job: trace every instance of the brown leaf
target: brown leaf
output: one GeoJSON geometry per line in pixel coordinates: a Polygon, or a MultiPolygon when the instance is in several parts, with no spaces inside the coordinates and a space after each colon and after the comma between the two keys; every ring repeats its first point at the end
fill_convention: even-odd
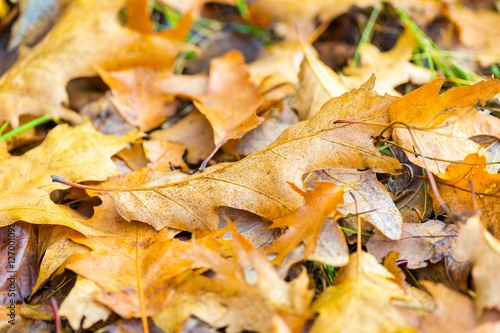
{"type": "Polygon", "coordinates": [[[68,207],[54,204],[50,197],[50,193],[55,190],[67,188],[67,186],[52,182],[51,175],[57,175],[73,182],[79,182],[93,180],[105,180],[111,176],[119,174],[117,167],[111,160],[111,156],[139,137],[138,132],[130,132],[127,136],[117,137],[104,135],[95,131],[88,122],[75,128],[71,128],[65,125],[61,125],[51,130],[42,144],[21,156],[14,156],[0,163],[1,170],[0,177],[1,191],[0,216],[1,226],[5,226],[21,220],[31,223],[41,224],[64,225],[87,235],[96,233],[94,229],[82,223],[85,218],[79,215],[68,207]]]}
{"type": "Polygon", "coordinates": [[[447,225],[441,221],[431,220],[424,223],[403,223],[402,228],[402,234],[400,239],[394,240],[386,237],[377,231],[370,238],[367,244],[367,250],[380,261],[390,252],[395,251],[400,253],[400,258],[408,261],[407,268],[414,269],[425,267],[428,265],[427,261],[434,263],[438,262],[444,257],[451,255],[453,246],[458,233],[458,227],[455,225],[447,225]]]}
{"type": "Polygon", "coordinates": [[[178,41],[172,42],[164,38],[151,34],[145,35],[120,25],[117,18],[119,10],[126,4],[125,0],[100,1],[96,0],[74,0],[68,7],[56,25],[45,38],[24,56],[7,72],[0,79],[0,104],[3,108],[0,121],[8,120],[15,128],[19,125],[19,116],[27,114],[38,116],[48,114],[75,122],[82,121],[79,116],[63,106],[69,104],[65,84],[72,78],[96,75],[95,65],[110,69],[125,63],[131,66],[135,63],[148,62],[163,66],[171,64],[182,46],[178,41]]]}
{"type": "Polygon", "coordinates": [[[213,131],[207,119],[198,110],[194,110],[186,116],[168,128],[154,131],[150,135],[152,139],[168,141],[183,144],[187,149],[186,161],[191,164],[197,164],[206,159],[215,148],[213,131]]]}
{"type": "Polygon", "coordinates": [[[325,221],[330,216],[337,210],[337,206],[343,202],[343,192],[342,188],[332,183],[320,182],[315,182],[315,189],[307,192],[303,192],[293,184],[289,183],[293,190],[305,198],[305,204],[289,214],[274,220],[272,225],[267,228],[278,228],[287,227],[287,231],[282,235],[267,248],[267,253],[276,253],[277,257],[273,261],[277,266],[281,265],[283,259],[301,243],[305,246],[304,258],[306,259],[316,248],[317,239],[325,221]]]}
{"type": "MultiPolygon", "coordinates": [[[[453,212],[459,214],[466,214],[471,212],[475,209],[473,200],[476,202],[477,206],[482,212],[482,219],[483,223],[497,238],[500,237],[500,174],[491,174],[487,172],[485,163],[486,161],[485,157],[473,154],[467,156],[464,161],[466,164],[451,165],[447,169],[446,176],[447,180],[439,180],[438,187],[440,194],[453,212]],[[473,189],[470,187],[472,182],[473,189]]],[[[439,209],[435,201],[435,209],[439,209]]]]}
{"type": "Polygon", "coordinates": [[[381,154],[373,144],[372,137],[380,132],[380,127],[362,124],[333,124],[336,119],[348,119],[363,120],[368,118],[380,122],[386,121],[388,107],[395,99],[388,96],[381,97],[372,92],[373,80],[370,81],[355,91],[329,101],[317,115],[308,121],[299,123],[290,127],[270,146],[234,164],[221,164],[208,168],[202,173],[180,179],[175,175],[166,175],[164,179],[125,191],[115,191],[115,198],[118,210],[125,219],[147,222],[159,230],[167,225],[174,228],[192,231],[215,230],[219,223],[217,208],[223,206],[246,210],[270,219],[276,219],[298,208],[302,203],[302,197],[285,184],[290,182],[297,186],[302,183],[302,175],[313,170],[334,167],[345,167],[362,169],[374,167],[375,171],[396,172],[401,166],[396,159],[381,154]]]}
{"type": "Polygon", "coordinates": [[[483,226],[478,215],[474,215],[468,219],[461,231],[454,249],[454,256],[457,261],[464,261],[469,260],[473,263],[472,274],[476,295],[476,306],[479,316],[484,309],[493,309],[500,310],[500,293],[497,274],[500,268],[500,241],[492,236],[483,226]]]}
{"type": "MultiPolygon", "coordinates": [[[[382,232],[387,237],[393,239],[398,239],[401,235],[401,230],[402,220],[401,215],[391,198],[385,187],[378,181],[374,172],[370,170],[361,172],[356,170],[344,169],[326,169],[314,171],[305,178],[304,183],[309,184],[315,181],[323,181],[332,182],[340,186],[344,186],[344,204],[338,208],[339,212],[346,216],[350,214],[360,214],[362,222],[366,221],[382,232]],[[355,194],[357,205],[357,209],[353,198],[350,193],[355,194]]],[[[357,229],[357,225],[356,218],[347,218],[343,220],[353,229],[357,229]]]]}
{"type": "Polygon", "coordinates": [[[320,314],[315,321],[311,330],[312,333],[321,332],[342,332],[373,333],[400,332],[405,330],[412,331],[391,301],[395,299],[404,299],[405,295],[403,291],[394,281],[393,275],[377,262],[373,256],[365,252],[351,254],[349,264],[341,268],[333,286],[326,289],[313,304],[312,311],[320,314]]]}
{"type": "Polygon", "coordinates": [[[0,263],[3,268],[0,277],[2,292],[0,295],[0,303],[8,305],[22,301],[32,293],[32,289],[35,284],[39,269],[37,263],[37,249],[38,241],[33,226],[25,222],[17,222],[15,224],[0,228],[0,263]]]}
{"type": "Polygon", "coordinates": [[[459,33],[459,38],[462,44],[467,48],[467,52],[472,52],[479,60],[484,68],[500,61],[500,49],[496,40],[495,36],[500,33],[500,27],[499,23],[500,17],[500,13],[489,10],[473,9],[462,6],[448,6],[444,12],[447,17],[454,23],[459,33]]]}
{"type": "Polygon", "coordinates": [[[486,135],[500,137],[500,119],[489,115],[478,113],[474,106],[478,103],[485,104],[486,100],[500,92],[500,81],[492,79],[478,83],[472,86],[455,88],[439,95],[440,90],[444,79],[436,79],[426,85],[409,93],[391,105],[389,111],[392,122],[401,122],[411,127],[411,136],[408,129],[399,125],[395,125],[393,133],[394,140],[400,145],[407,149],[407,155],[411,162],[425,168],[422,158],[427,158],[427,164],[431,172],[438,175],[445,173],[447,167],[454,161],[461,161],[469,154],[477,153],[480,148],[470,137],[480,135],[486,135]]]}
{"type": "Polygon", "coordinates": [[[232,51],[221,57],[211,60],[209,83],[208,81],[208,91],[196,101],[194,103],[198,110],[209,120],[214,132],[214,142],[217,149],[230,139],[235,139],[240,138],[263,122],[264,119],[256,115],[257,110],[263,101],[258,91],[257,87],[250,82],[248,69],[244,62],[242,54],[237,51],[232,51]]]}

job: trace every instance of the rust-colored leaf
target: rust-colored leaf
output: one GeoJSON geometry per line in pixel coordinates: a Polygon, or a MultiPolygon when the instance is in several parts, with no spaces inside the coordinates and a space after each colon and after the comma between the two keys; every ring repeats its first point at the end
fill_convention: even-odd
{"type": "Polygon", "coordinates": [[[342,188],[332,183],[320,182],[315,182],[315,189],[307,192],[302,191],[291,183],[290,186],[298,193],[305,198],[305,204],[289,214],[274,220],[272,225],[267,228],[274,228],[287,227],[287,231],[267,248],[268,253],[276,253],[277,257],[272,261],[279,266],[284,258],[302,242],[305,247],[304,259],[316,249],[317,238],[327,218],[335,213],[337,206],[343,202],[343,192],[342,188]]]}

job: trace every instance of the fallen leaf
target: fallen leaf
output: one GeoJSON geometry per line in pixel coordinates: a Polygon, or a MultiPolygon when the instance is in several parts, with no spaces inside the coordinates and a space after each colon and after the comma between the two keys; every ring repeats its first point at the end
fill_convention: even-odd
{"type": "MultiPolygon", "coordinates": [[[[38,38],[50,28],[59,17],[64,9],[70,2],[70,0],[66,0],[32,1],[24,0],[26,1],[19,1],[19,6],[20,14],[13,26],[8,45],[8,50],[11,51],[15,49],[20,45],[30,44],[35,42],[38,38]]],[[[4,7],[0,3],[0,8],[4,7]]]]}
{"type": "Polygon", "coordinates": [[[290,182],[297,186],[302,183],[302,175],[310,171],[332,167],[345,167],[363,169],[372,167],[376,170],[394,173],[401,167],[396,159],[381,154],[373,144],[372,137],[379,134],[380,127],[363,124],[333,124],[336,119],[348,119],[363,120],[368,118],[382,122],[386,121],[388,107],[395,99],[389,96],[380,97],[371,91],[374,81],[370,81],[355,91],[329,101],[318,114],[307,122],[298,123],[290,127],[270,146],[233,164],[221,164],[208,168],[204,172],[181,179],[172,173],[166,175],[163,179],[124,191],[114,188],[117,209],[126,220],[139,220],[150,224],[158,230],[166,226],[189,231],[216,230],[219,223],[217,210],[221,205],[249,211],[272,220],[287,214],[303,204],[303,198],[289,187],[285,182],[290,182]]]}
{"type": "Polygon", "coordinates": [[[289,214],[274,220],[268,228],[280,228],[287,227],[287,231],[271,244],[266,251],[271,254],[274,253],[278,255],[272,260],[276,265],[280,266],[284,258],[300,244],[303,243],[305,247],[304,259],[316,249],[317,239],[327,217],[333,216],[337,209],[337,206],[343,202],[343,192],[342,188],[332,183],[322,182],[315,182],[315,189],[307,192],[302,191],[291,183],[288,184],[298,193],[305,198],[305,204],[289,214]]]}
{"type": "MultiPolygon", "coordinates": [[[[463,164],[452,165],[448,167],[446,174],[446,180],[439,180],[438,185],[439,192],[452,211],[457,214],[466,214],[471,212],[475,209],[473,200],[475,201],[478,209],[482,210],[482,222],[496,237],[500,237],[500,211],[499,207],[500,199],[500,174],[489,174],[486,169],[487,167],[485,158],[476,154],[466,156],[463,164]],[[471,189],[471,181],[473,187],[471,189]]],[[[435,200],[434,202],[435,209],[439,208],[435,200]]]]}
{"type": "Polygon", "coordinates": [[[452,255],[452,249],[455,243],[459,228],[455,225],[448,225],[440,221],[434,220],[430,220],[424,223],[403,223],[401,238],[396,240],[388,238],[377,231],[370,238],[366,246],[369,252],[373,255],[380,261],[391,252],[399,252],[401,259],[407,260],[407,267],[411,269],[416,269],[428,266],[428,261],[435,263],[439,261],[444,257],[452,255]]]}
{"type": "Polygon", "coordinates": [[[355,332],[359,333],[390,332],[413,332],[391,301],[395,299],[405,299],[405,292],[394,282],[394,278],[371,254],[364,252],[351,254],[349,264],[341,268],[333,286],[328,287],[313,303],[311,311],[319,314],[312,327],[311,332],[355,332]]]}
{"type": "Polygon", "coordinates": [[[422,285],[429,291],[434,298],[437,306],[433,312],[424,314],[422,318],[421,328],[421,332],[426,333],[457,332],[466,332],[476,326],[476,310],[475,312],[473,301],[469,298],[440,284],[433,283],[429,281],[421,281],[422,285]]]}
{"type": "Polygon", "coordinates": [[[454,161],[463,161],[467,155],[476,153],[480,150],[480,146],[469,138],[473,136],[486,135],[500,137],[500,120],[492,116],[479,113],[474,106],[478,103],[484,105],[487,99],[493,98],[495,94],[500,93],[500,81],[492,79],[466,87],[455,88],[439,95],[444,79],[436,79],[422,87],[411,92],[398,100],[390,106],[389,114],[392,122],[400,122],[406,124],[409,128],[396,124],[393,129],[393,137],[396,143],[407,149],[406,153],[411,162],[422,167],[428,167],[429,171],[441,176],[445,173],[447,167],[454,161]],[[425,157],[426,163],[422,162],[425,157]]]}
{"type": "Polygon", "coordinates": [[[490,10],[472,9],[462,6],[447,6],[443,13],[453,22],[458,30],[460,42],[467,48],[466,51],[474,54],[475,58],[479,60],[481,66],[486,67],[496,63],[500,61],[500,50],[495,37],[500,31],[499,18],[500,20],[500,14],[490,10]]]}
{"type": "Polygon", "coordinates": [[[150,168],[161,173],[172,171],[172,168],[179,167],[183,172],[188,172],[189,168],[183,160],[183,156],[187,148],[182,144],[164,141],[152,140],[143,142],[145,156],[152,162],[147,165],[150,168]]]}
{"type": "Polygon", "coordinates": [[[85,329],[89,328],[101,320],[105,322],[112,312],[109,308],[96,301],[94,295],[100,293],[101,289],[93,282],[81,277],[77,277],[76,282],[72,289],[59,308],[59,315],[66,318],[73,330],[85,329]]]}
{"type": "Polygon", "coordinates": [[[1,170],[0,177],[1,188],[0,221],[1,226],[6,226],[20,220],[36,224],[64,225],[87,235],[95,234],[95,229],[83,224],[84,218],[68,207],[54,204],[50,197],[51,192],[60,189],[64,189],[68,186],[52,182],[51,175],[57,175],[74,182],[106,180],[108,177],[119,174],[117,167],[111,160],[111,156],[139,137],[138,132],[131,132],[127,135],[120,137],[107,136],[96,132],[88,122],[72,129],[66,125],[61,125],[51,130],[42,144],[21,156],[14,156],[0,163],[1,170]]]}
{"type": "Polygon", "coordinates": [[[81,117],[63,106],[69,103],[65,84],[72,78],[96,75],[95,65],[109,69],[125,64],[131,66],[135,63],[151,62],[159,66],[165,66],[173,63],[175,57],[183,45],[176,41],[172,42],[159,36],[142,34],[120,25],[117,18],[119,10],[125,5],[126,0],[99,1],[95,0],[73,0],[56,25],[45,38],[24,56],[17,61],[15,65],[0,78],[0,100],[3,110],[0,121],[8,120],[15,127],[19,126],[19,116],[28,114],[36,116],[50,114],[56,118],[64,119],[74,122],[81,122],[81,117]]]}
{"type": "Polygon", "coordinates": [[[500,310],[500,292],[496,273],[500,268],[500,241],[491,235],[483,226],[478,215],[474,215],[467,220],[458,237],[457,242],[454,248],[454,256],[457,261],[466,261],[468,260],[472,262],[472,275],[476,297],[476,310],[480,316],[484,309],[493,309],[500,310]]]}
{"type": "Polygon", "coordinates": [[[197,246],[188,253],[194,258],[216,274],[212,277],[194,276],[187,278],[184,287],[180,288],[180,294],[176,294],[181,299],[172,298],[176,305],[170,307],[159,316],[155,318],[155,323],[162,328],[171,326],[170,319],[180,308],[183,313],[183,317],[187,318],[190,313],[216,328],[225,327],[227,332],[240,332],[244,330],[250,330],[260,332],[273,332],[271,321],[267,319],[278,315],[283,318],[287,326],[294,331],[300,331],[307,318],[307,310],[313,295],[313,291],[308,289],[308,279],[306,274],[302,274],[296,279],[288,283],[281,279],[262,250],[254,248],[250,242],[236,232],[234,225],[230,223],[229,228],[233,238],[233,256],[229,259],[225,259],[213,251],[201,246],[197,246]]]}
{"type": "Polygon", "coordinates": [[[248,69],[244,62],[242,54],[236,51],[232,51],[221,57],[213,59],[210,66],[210,74],[207,92],[196,100],[194,103],[197,108],[209,120],[214,132],[214,142],[216,147],[214,151],[230,139],[238,139],[262,123],[264,119],[256,115],[258,108],[263,102],[256,87],[250,82],[248,69]]]}
{"type": "Polygon", "coordinates": [[[339,206],[338,210],[344,217],[344,222],[348,224],[352,229],[357,230],[357,221],[356,217],[346,217],[350,214],[357,216],[359,214],[363,222],[367,221],[390,239],[399,239],[401,235],[402,218],[400,213],[391,198],[385,187],[378,181],[374,172],[370,170],[366,171],[361,171],[346,169],[326,169],[315,171],[307,175],[304,181],[306,185],[316,181],[331,182],[344,187],[344,204],[339,206]],[[357,206],[352,196],[351,193],[356,197],[357,206]]]}
{"type": "Polygon", "coordinates": [[[374,90],[381,95],[386,93],[392,95],[398,96],[400,95],[394,88],[404,83],[411,82],[418,85],[422,85],[430,81],[432,77],[431,71],[426,68],[414,65],[410,61],[413,55],[413,51],[417,44],[415,37],[410,29],[406,29],[400,36],[393,48],[385,52],[381,52],[375,45],[368,43],[363,44],[360,51],[361,59],[358,67],[349,66],[344,67],[343,71],[347,76],[344,80],[347,86],[352,87],[353,85],[348,83],[354,79],[354,84],[359,86],[359,82],[365,82],[373,73],[377,78],[376,84],[374,90]]]}
{"type": "Polygon", "coordinates": [[[135,67],[135,68],[116,71],[106,71],[103,69],[97,68],[99,74],[104,81],[112,89],[112,95],[110,98],[113,104],[122,117],[131,125],[136,126],[142,131],[149,131],[157,127],[169,117],[176,113],[179,104],[176,98],[177,95],[188,96],[192,98],[201,95],[205,91],[207,83],[207,78],[202,75],[195,75],[191,76],[183,75],[178,75],[168,72],[160,72],[147,68],[135,67]]]}
{"type": "MultiPolygon", "coordinates": [[[[38,240],[33,226],[25,222],[17,222],[15,224],[0,228],[0,256],[1,254],[0,264],[4,267],[0,276],[1,282],[0,286],[3,292],[0,295],[0,304],[8,305],[22,301],[32,294],[32,289],[35,284],[39,269],[37,264],[37,250],[38,240]]],[[[9,315],[9,309],[7,306],[6,317],[9,315]]]]}
{"type": "Polygon", "coordinates": [[[183,144],[187,149],[186,161],[190,164],[197,164],[206,159],[215,148],[214,139],[214,134],[209,122],[207,120],[198,110],[193,110],[183,118],[166,129],[162,129],[154,131],[150,134],[151,138],[159,141],[163,140],[183,144]]]}

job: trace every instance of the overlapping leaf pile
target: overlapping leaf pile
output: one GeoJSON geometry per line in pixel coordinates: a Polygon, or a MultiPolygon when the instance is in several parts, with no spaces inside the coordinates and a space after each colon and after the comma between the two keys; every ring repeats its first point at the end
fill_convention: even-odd
{"type": "MultiPolygon", "coordinates": [[[[0,156],[2,267],[9,267],[9,273],[2,273],[2,290],[9,290],[13,271],[16,288],[0,297],[3,304],[11,305],[13,317],[2,318],[2,324],[12,329],[50,330],[60,317],[74,330],[148,331],[153,325],[165,332],[223,329],[227,332],[436,332],[445,331],[486,332],[500,329],[500,294],[495,273],[500,265],[499,184],[496,153],[500,134],[500,118],[479,111],[500,92],[500,81],[492,79],[441,93],[444,79],[430,80],[430,72],[407,61],[416,42],[406,30],[391,51],[382,54],[366,44],[362,55],[376,57],[378,61],[363,60],[359,68],[349,67],[340,76],[320,61],[313,48],[291,39],[269,48],[261,59],[246,65],[242,53],[233,50],[211,60],[209,74],[184,75],[174,71],[177,53],[194,48],[184,43],[194,16],[199,15],[205,1],[193,2],[176,28],[154,33],[145,1],[89,1],[73,0],[45,38],[25,54],[0,80],[1,117],[16,127],[28,116],[49,115],[73,123],[54,126],[40,145],[17,157],[8,153],[5,145],[0,156]],[[112,92],[101,101],[121,115],[121,128],[139,128],[120,134],[103,134],[67,105],[66,85],[70,79],[99,74],[112,92]],[[332,285],[313,284],[322,265],[336,266],[337,275],[332,285]],[[410,79],[428,83],[399,98],[395,88],[410,79]],[[400,268],[404,264],[420,280],[431,279],[442,283],[421,282],[410,286],[400,268]],[[124,5],[127,9],[127,26],[119,25],[118,14],[124,5]],[[169,127],[156,129],[174,114],[180,119],[169,127]],[[185,104],[194,109],[181,118],[178,113],[185,104]],[[308,275],[305,266],[313,261],[317,270],[308,275]],[[352,254],[347,244],[358,241],[357,252],[352,254]],[[459,294],[474,289],[475,300],[459,294]],[[48,308],[52,295],[60,308],[48,308]],[[486,147],[484,137],[495,143],[486,147]]],[[[286,26],[299,16],[305,28],[310,28],[319,12],[325,22],[343,13],[342,5],[332,9],[321,1],[294,5],[287,15],[274,2],[255,1],[249,8],[249,20],[255,23],[266,10],[286,26]]],[[[466,15],[448,3],[447,16],[466,15]]],[[[94,103],[100,118],[91,117],[95,124],[106,112],[94,103]]],[[[100,127],[115,132],[116,123],[100,127]]],[[[345,9],[361,2],[345,1],[345,9]]]]}

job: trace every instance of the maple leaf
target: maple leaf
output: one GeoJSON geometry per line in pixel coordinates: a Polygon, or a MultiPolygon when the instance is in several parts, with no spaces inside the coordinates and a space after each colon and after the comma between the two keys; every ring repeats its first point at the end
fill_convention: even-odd
{"type": "Polygon", "coordinates": [[[208,91],[194,102],[197,109],[209,120],[214,132],[214,142],[216,147],[213,153],[222,145],[230,139],[238,139],[262,123],[264,119],[256,115],[257,110],[263,101],[256,86],[251,83],[249,79],[249,73],[244,61],[243,55],[237,51],[231,51],[221,57],[213,59],[210,66],[210,75],[208,85],[208,91]]]}
{"type": "Polygon", "coordinates": [[[271,244],[267,249],[267,253],[276,253],[277,257],[272,262],[280,266],[285,257],[301,243],[305,246],[304,258],[308,259],[308,255],[315,250],[318,236],[327,218],[335,212],[338,205],[343,202],[343,193],[342,188],[332,183],[320,182],[315,182],[315,189],[307,192],[302,191],[291,183],[288,184],[298,193],[305,198],[306,204],[289,214],[274,220],[272,224],[267,228],[274,228],[287,227],[287,231],[271,244]]]}
{"type": "MultiPolygon", "coordinates": [[[[458,214],[468,213],[474,209],[473,199],[476,202],[477,206],[482,212],[482,220],[485,225],[496,237],[500,237],[500,211],[499,207],[500,199],[500,174],[491,174],[487,172],[486,158],[475,154],[471,154],[466,157],[463,164],[452,165],[447,168],[446,175],[447,180],[439,180],[438,185],[438,189],[441,195],[452,211],[458,214]],[[471,182],[473,187],[471,189],[471,182]]],[[[435,200],[434,202],[435,209],[439,208],[435,200]]]]}
{"type": "Polygon", "coordinates": [[[482,226],[479,215],[474,215],[467,220],[465,226],[462,228],[454,248],[454,258],[458,261],[465,261],[470,260],[472,263],[472,274],[476,295],[476,308],[479,315],[482,313],[483,309],[493,309],[500,310],[500,294],[497,276],[497,273],[500,268],[500,241],[493,236],[482,226]]]}
{"type": "Polygon", "coordinates": [[[474,107],[479,101],[483,106],[487,99],[491,98],[500,91],[500,81],[492,79],[466,87],[454,88],[440,95],[438,94],[445,79],[438,78],[420,88],[413,91],[401,98],[391,105],[389,110],[391,121],[404,123],[410,128],[412,136],[408,128],[395,125],[393,133],[394,141],[406,149],[409,160],[422,167],[426,167],[422,159],[426,158],[428,170],[437,175],[443,174],[452,161],[461,161],[469,154],[477,153],[481,147],[469,138],[480,135],[500,137],[500,119],[489,115],[479,113],[474,107]]]}
{"type": "Polygon", "coordinates": [[[115,192],[116,208],[125,219],[142,221],[150,224],[157,230],[166,226],[189,231],[216,230],[219,223],[217,210],[221,205],[249,211],[269,219],[275,219],[289,213],[301,205],[304,198],[285,184],[289,182],[297,186],[302,183],[302,175],[314,170],[332,167],[345,167],[363,169],[371,167],[380,171],[395,173],[401,166],[396,159],[381,154],[373,144],[372,137],[379,134],[381,127],[363,124],[334,124],[336,119],[374,120],[382,122],[387,121],[387,109],[395,98],[388,96],[379,96],[371,90],[374,82],[373,78],[359,89],[328,102],[318,114],[306,122],[298,123],[290,127],[270,146],[233,164],[221,164],[208,168],[202,173],[181,178],[176,173],[169,173],[162,179],[126,190],[108,189],[115,192]]]}
{"type": "Polygon", "coordinates": [[[364,252],[352,254],[348,265],[341,268],[333,286],[326,289],[313,304],[311,310],[319,314],[313,325],[311,332],[340,332],[373,333],[400,332],[404,330],[411,331],[406,321],[391,302],[395,299],[404,299],[405,295],[400,286],[394,282],[394,278],[371,254],[364,252]]]}
{"type": "Polygon", "coordinates": [[[85,123],[75,128],[71,128],[65,125],[61,125],[51,130],[42,144],[21,156],[14,156],[0,163],[1,172],[0,177],[1,190],[0,217],[0,226],[6,226],[20,220],[37,224],[64,225],[87,235],[95,233],[94,229],[82,223],[84,219],[66,206],[56,205],[50,198],[50,192],[68,187],[51,181],[51,176],[56,174],[74,182],[106,180],[108,177],[120,174],[110,157],[121,150],[130,142],[140,137],[137,132],[131,132],[124,136],[120,137],[107,136],[96,132],[90,123],[85,123]]]}
{"type": "Polygon", "coordinates": [[[147,61],[154,63],[158,66],[166,66],[171,64],[182,47],[178,41],[170,41],[158,35],[140,33],[119,25],[117,18],[118,11],[125,5],[126,0],[101,1],[97,0],[73,0],[56,25],[43,40],[16,62],[14,66],[0,78],[0,103],[3,111],[0,116],[0,121],[8,120],[15,128],[19,123],[18,116],[27,114],[38,116],[45,114],[75,122],[81,122],[80,116],[63,106],[69,104],[65,85],[71,78],[96,75],[95,65],[110,69],[125,64],[130,65],[147,61]]]}

